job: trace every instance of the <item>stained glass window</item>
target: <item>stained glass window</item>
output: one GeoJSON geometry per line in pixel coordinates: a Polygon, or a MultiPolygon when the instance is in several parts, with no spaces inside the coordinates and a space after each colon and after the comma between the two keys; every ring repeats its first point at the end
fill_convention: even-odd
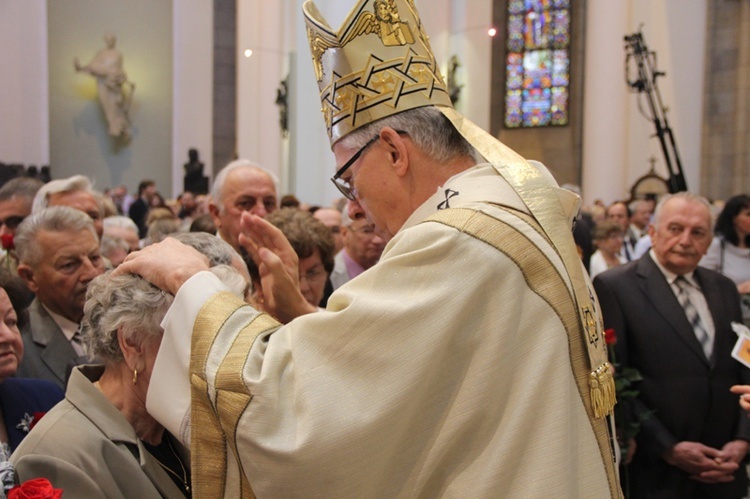
{"type": "Polygon", "coordinates": [[[505,112],[505,126],[509,128],[549,126],[568,124],[569,111],[570,23],[570,0],[508,0],[505,112]]]}

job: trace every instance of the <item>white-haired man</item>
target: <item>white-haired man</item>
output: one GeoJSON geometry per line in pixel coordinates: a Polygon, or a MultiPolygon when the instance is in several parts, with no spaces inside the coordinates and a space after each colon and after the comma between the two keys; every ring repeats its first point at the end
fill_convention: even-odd
{"type": "MultiPolygon", "coordinates": [[[[750,371],[731,356],[737,338],[731,322],[741,323],[740,300],[733,282],[719,273],[697,266],[713,238],[710,204],[704,199],[687,191],[662,198],[648,229],[653,245],[651,250],[639,259],[599,274],[594,281],[606,327],[613,329],[618,339],[614,347],[621,369],[634,368],[642,375],[635,402],[622,413],[643,421],[629,472],[631,497],[739,499],[747,495],[748,480],[746,467],[750,422],[738,407],[729,387],[750,382],[750,371]]],[[[632,420],[619,422],[625,426],[632,420]]]]}
{"type": "Polygon", "coordinates": [[[240,231],[240,220],[242,213],[247,212],[263,217],[277,209],[278,203],[276,181],[272,174],[251,161],[241,159],[232,162],[222,169],[216,177],[213,185],[209,210],[217,230],[217,235],[232,246],[235,250],[240,251],[239,237],[240,231]]]}
{"type": "Polygon", "coordinates": [[[103,234],[103,212],[102,207],[98,201],[90,180],[85,175],[75,175],[68,178],[50,181],[39,189],[34,199],[32,207],[32,213],[37,213],[47,207],[56,206],[69,206],[85,213],[92,219],[97,236],[100,240],[103,234]]]}
{"type": "Polygon", "coordinates": [[[129,251],[137,251],[140,247],[139,232],[138,227],[133,220],[126,216],[117,215],[105,218],[103,221],[103,226],[104,234],[112,237],[121,239],[127,243],[129,251]]]}

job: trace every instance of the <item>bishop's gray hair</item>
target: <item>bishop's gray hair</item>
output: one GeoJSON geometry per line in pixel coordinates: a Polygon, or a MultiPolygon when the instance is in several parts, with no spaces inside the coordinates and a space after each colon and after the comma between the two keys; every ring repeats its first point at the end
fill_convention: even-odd
{"type": "Polygon", "coordinates": [[[448,119],[435,106],[427,106],[409,110],[375,121],[356,130],[343,138],[339,143],[347,149],[359,149],[380,132],[386,126],[398,131],[405,132],[421,151],[438,163],[443,164],[460,157],[471,157],[476,161],[480,161],[479,153],[461,135],[448,119]]]}

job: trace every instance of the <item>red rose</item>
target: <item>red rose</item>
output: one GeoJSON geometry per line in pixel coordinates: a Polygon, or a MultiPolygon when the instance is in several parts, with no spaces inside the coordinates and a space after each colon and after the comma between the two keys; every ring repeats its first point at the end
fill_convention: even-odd
{"type": "Polygon", "coordinates": [[[0,241],[2,245],[2,248],[9,251],[15,249],[14,242],[14,236],[13,234],[9,234],[5,233],[7,234],[2,234],[0,237],[0,241]]]}
{"type": "Polygon", "coordinates": [[[33,429],[34,427],[41,419],[46,413],[47,412],[34,412],[32,421],[29,425],[29,430],[33,429]]]}
{"type": "Polygon", "coordinates": [[[605,342],[608,345],[612,345],[616,344],[617,340],[616,333],[615,335],[615,330],[612,328],[611,328],[604,330],[605,342]]]}
{"type": "Polygon", "coordinates": [[[22,484],[11,489],[8,494],[8,499],[58,499],[62,498],[63,489],[55,489],[47,478],[37,478],[26,481],[22,484]]]}

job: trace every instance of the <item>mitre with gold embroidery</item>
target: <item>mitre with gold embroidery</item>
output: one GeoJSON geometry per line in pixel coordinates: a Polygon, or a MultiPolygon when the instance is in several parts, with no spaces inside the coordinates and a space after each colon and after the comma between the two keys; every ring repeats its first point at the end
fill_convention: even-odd
{"type": "Polygon", "coordinates": [[[304,3],[303,9],[315,72],[319,87],[323,113],[331,145],[354,130],[373,121],[407,110],[430,105],[452,107],[446,85],[441,74],[412,0],[360,0],[337,32],[330,28],[311,0],[304,3]]]}

